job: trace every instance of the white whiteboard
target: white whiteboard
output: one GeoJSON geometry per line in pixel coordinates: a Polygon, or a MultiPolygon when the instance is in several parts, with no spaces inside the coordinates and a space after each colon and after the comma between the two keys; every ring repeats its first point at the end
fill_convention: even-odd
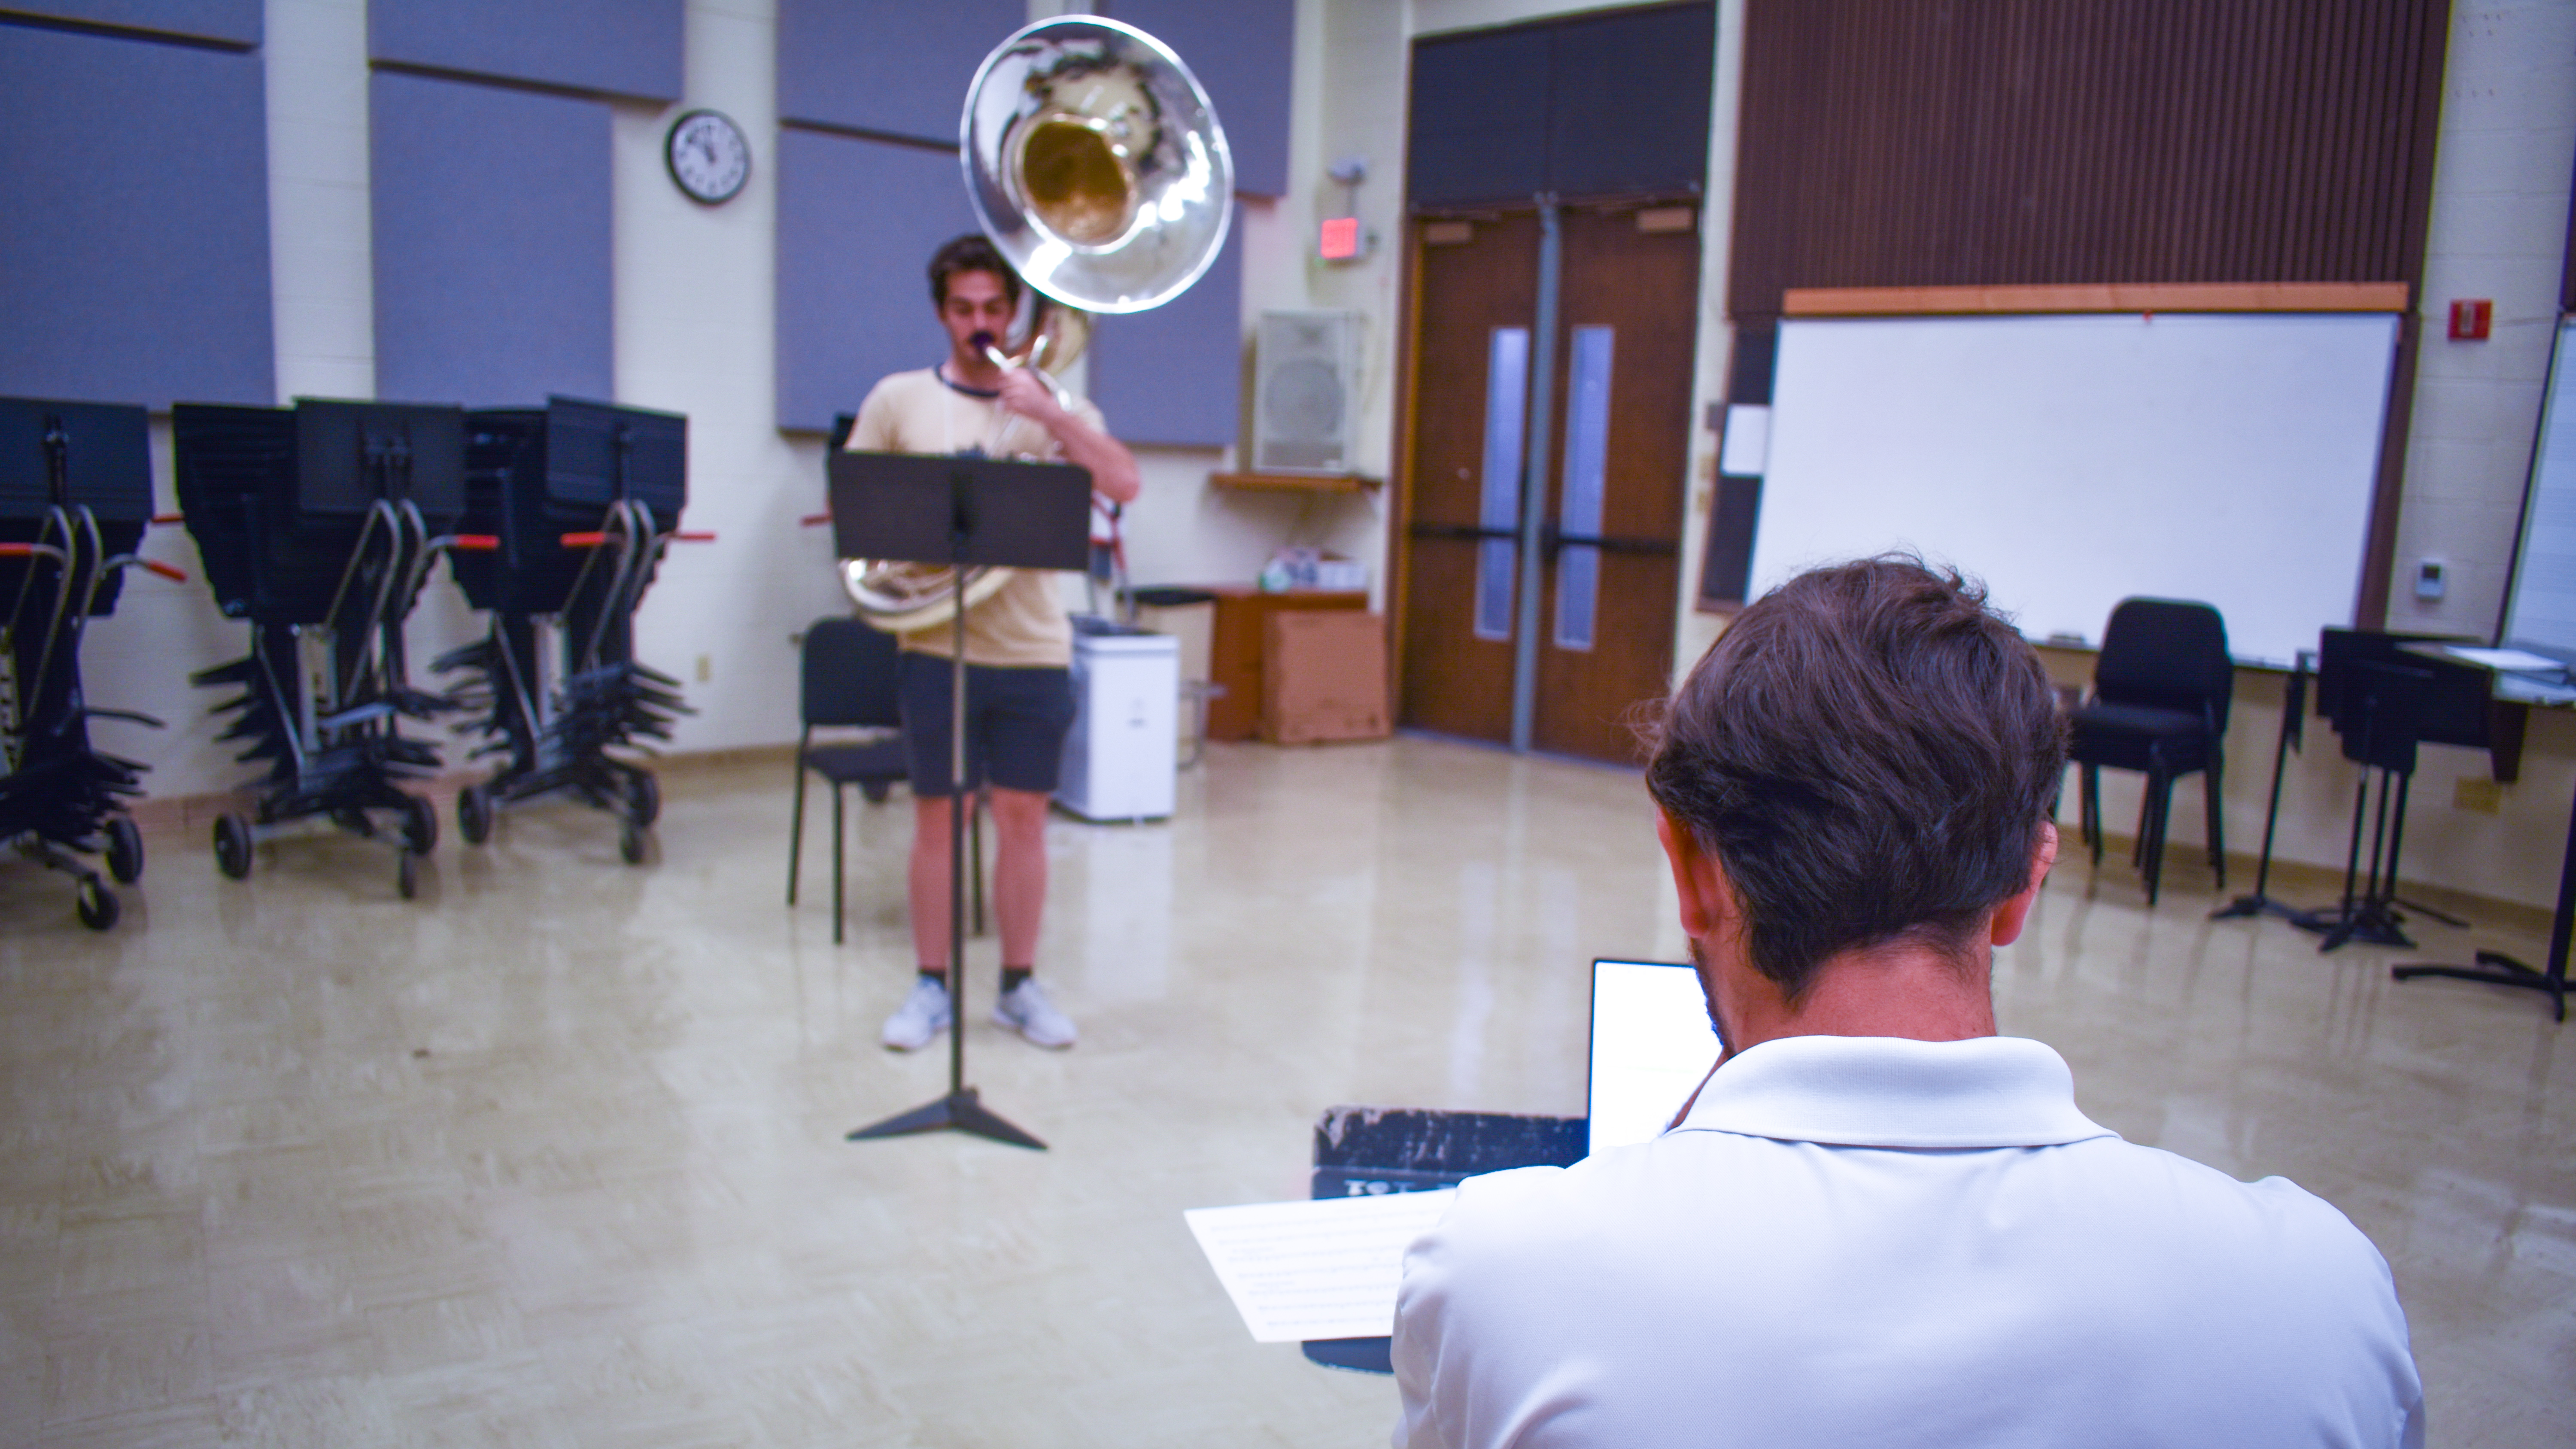
{"type": "Polygon", "coordinates": [[[2566,660],[2576,660],[2576,355],[2571,355],[2571,339],[2576,339],[2576,323],[2563,323],[2558,332],[2539,442],[2528,488],[2503,643],[2566,660]]]}
{"type": "Polygon", "coordinates": [[[2398,326],[2392,314],[2119,315],[1792,319],[1781,324],[1769,457],[1753,551],[1754,596],[1810,565],[1907,547],[1987,581],[1992,599],[2033,640],[2071,636],[2096,644],[2113,605],[2132,594],[2203,600],[2220,608],[2237,658],[2281,663],[2354,615],[2398,326]]]}

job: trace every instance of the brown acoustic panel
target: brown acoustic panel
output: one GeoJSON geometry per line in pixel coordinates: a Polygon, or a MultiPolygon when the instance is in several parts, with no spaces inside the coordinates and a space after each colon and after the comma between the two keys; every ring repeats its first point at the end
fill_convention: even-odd
{"type": "Polygon", "coordinates": [[[2137,7],[2087,0],[1991,0],[1975,5],[1926,5],[1914,0],[1754,0],[1748,9],[1730,310],[1740,318],[1777,316],[1788,288],[2205,282],[2418,281],[2447,6],[2442,0],[2177,0],[2137,7]]]}

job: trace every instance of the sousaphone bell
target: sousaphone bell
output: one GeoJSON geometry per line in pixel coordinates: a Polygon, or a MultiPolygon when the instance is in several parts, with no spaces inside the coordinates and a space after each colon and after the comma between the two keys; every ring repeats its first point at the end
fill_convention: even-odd
{"type": "MultiPolygon", "coordinates": [[[[1088,313],[1132,313],[1160,306],[1187,290],[1213,263],[1230,226],[1234,177],[1224,132],[1204,92],[1183,62],[1163,43],[1131,25],[1087,14],[1041,21],[1019,30],[984,59],[967,94],[961,124],[961,158],[968,194],[982,229],[1034,293],[1027,333],[1010,353],[992,349],[996,362],[1059,372],[1077,356],[1089,333],[1088,313]]],[[[843,584],[864,620],[889,632],[909,632],[949,621],[960,592],[947,566],[854,560],[841,562],[843,584]]],[[[1003,587],[1009,570],[970,570],[963,595],[969,609],[1003,587]]]]}

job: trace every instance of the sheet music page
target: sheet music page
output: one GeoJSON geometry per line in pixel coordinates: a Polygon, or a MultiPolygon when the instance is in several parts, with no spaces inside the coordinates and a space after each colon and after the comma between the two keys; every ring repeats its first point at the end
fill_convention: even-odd
{"type": "Polygon", "coordinates": [[[2444,651],[2453,657],[2497,671],[2529,673],[2561,673],[2567,667],[2557,658],[2512,648],[2485,648],[2446,644],[2444,651]]]}
{"type": "Polygon", "coordinates": [[[1405,1250],[1440,1219],[1456,1196],[1454,1188],[1433,1191],[1196,1209],[1183,1213],[1189,1227],[1257,1343],[1390,1335],[1405,1250]]]}

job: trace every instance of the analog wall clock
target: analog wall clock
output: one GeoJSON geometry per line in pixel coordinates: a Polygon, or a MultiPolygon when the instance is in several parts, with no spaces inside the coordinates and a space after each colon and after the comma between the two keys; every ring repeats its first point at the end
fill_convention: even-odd
{"type": "Polygon", "coordinates": [[[740,192],[750,175],[752,153],[740,127],[720,112],[702,109],[688,112],[675,119],[666,138],[666,165],[675,183],[691,199],[710,206],[725,202],[740,192]]]}

